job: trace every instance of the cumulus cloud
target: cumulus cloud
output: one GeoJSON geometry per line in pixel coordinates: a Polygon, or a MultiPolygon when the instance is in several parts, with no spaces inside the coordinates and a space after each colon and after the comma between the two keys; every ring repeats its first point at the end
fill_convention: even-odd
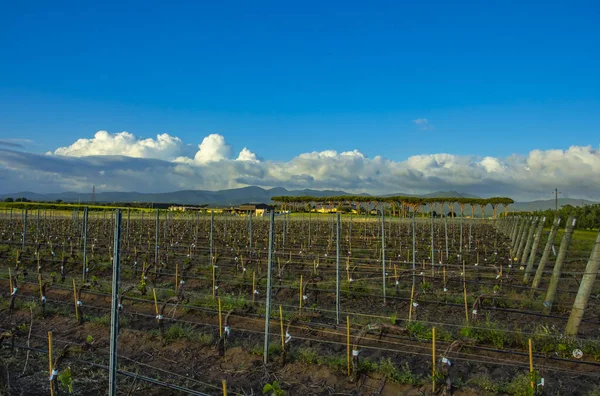
{"type": "Polygon", "coordinates": [[[199,148],[198,152],[195,154],[194,161],[198,163],[205,163],[221,161],[230,157],[232,153],[232,149],[230,145],[227,144],[224,137],[218,134],[211,134],[203,139],[202,143],[198,146],[199,148]]]}
{"type": "Polygon", "coordinates": [[[114,134],[99,132],[91,139],[80,139],[70,146],[57,149],[50,155],[35,154],[0,148],[0,192],[5,193],[23,190],[45,191],[90,191],[93,184],[103,191],[167,192],[182,189],[206,189],[211,190],[248,186],[326,189],[341,189],[351,193],[391,194],[396,193],[417,194],[453,189],[482,196],[507,195],[519,200],[546,198],[555,186],[569,192],[570,196],[591,199],[600,199],[600,151],[590,146],[573,146],[565,150],[534,150],[527,154],[510,156],[504,158],[454,155],[445,153],[422,154],[413,156],[401,161],[393,161],[379,156],[369,157],[357,150],[344,152],[332,150],[302,153],[287,161],[259,160],[256,154],[245,147],[235,156],[233,149],[222,135],[215,134],[205,137],[195,150],[184,144],[179,138],[168,135],[160,135],[155,139],[140,139],[126,132],[114,134]]]}
{"type": "Polygon", "coordinates": [[[92,139],[79,139],[70,146],[60,147],[50,154],[66,156],[81,157],[99,155],[119,155],[140,158],[154,158],[158,159],[171,160],[190,151],[190,147],[183,144],[182,140],[165,133],[157,135],[155,139],[150,138],[144,139],[140,139],[130,133],[126,132],[111,134],[106,131],[98,131],[92,139]]]}
{"type": "Polygon", "coordinates": [[[237,158],[238,161],[256,162],[260,162],[259,161],[255,153],[254,153],[245,147],[244,147],[240,153],[239,154],[237,158]]]}

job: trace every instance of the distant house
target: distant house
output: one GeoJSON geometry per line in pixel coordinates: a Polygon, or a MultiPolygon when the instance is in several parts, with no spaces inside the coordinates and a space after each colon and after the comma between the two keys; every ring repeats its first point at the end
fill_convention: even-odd
{"type": "Polygon", "coordinates": [[[171,206],[167,209],[170,211],[183,211],[181,212],[196,210],[202,210],[205,208],[186,206],[171,206]]]}
{"type": "Polygon", "coordinates": [[[241,214],[247,214],[251,213],[256,216],[265,216],[269,211],[273,209],[273,207],[269,205],[260,203],[253,204],[249,203],[245,204],[239,206],[239,207],[235,208],[235,212],[241,214]]]}
{"type": "Polygon", "coordinates": [[[177,211],[182,212],[193,211],[207,213],[213,212],[216,213],[225,213],[233,211],[231,209],[221,208],[209,208],[205,206],[171,206],[167,209],[170,211],[177,211]]]}
{"type": "Polygon", "coordinates": [[[330,204],[318,204],[312,210],[313,212],[322,213],[335,213],[339,212],[342,213],[350,213],[357,214],[358,212],[355,205],[348,205],[338,206],[330,204]]]}

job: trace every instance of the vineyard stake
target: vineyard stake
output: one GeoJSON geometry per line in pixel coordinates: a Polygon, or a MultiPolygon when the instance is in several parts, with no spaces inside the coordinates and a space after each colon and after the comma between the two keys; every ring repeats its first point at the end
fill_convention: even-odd
{"type": "Polygon", "coordinates": [[[435,277],[435,267],[434,260],[435,255],[434,242],[434,223],[433,210],[431,210],[431,261],[432,273],[432,277],[435,277]]]}
{"type": "MultiPolygon", "coordinates": [[[[122,232],[122,213],[120,209],[116,209],[115,215],[114,241],[113,246],[114,250],[113,255],[112,293],[111,327],[110,340],[109,384],[109,396],[116,396],[117,392],[117,372],[118,366],[117,362],[119,323],[119,294],[120,272],[121,230],[122,232]]],[[[87,215],[87,207],[86,212],[87,215]]]]}
{"type": "Polygon", "coordinates": [[[432,391],[435,395],[436,374],[436,330],[434,326],[432,329],[432,391]]]}
{"type": "Polygon", "coordinates": [[[463,213],[461,209],[460,226],[459,247],[459,253],[461,256],[462,257],[463,239],[463,213]]]}
{"type": "Polygon", "coordinates": [[[517,259],[521,254],[524,247],[527,236],[528,230],[530,227],[533,221],[533,220],[532,216],[526,220],[524,224],[523,223],[522,231],[520,234],[518,245],[516,250],[516,254],[513,252],[512,256],[517,259]]]}
{"type": "Polygon", "coordinates": [[[445,237],[445,241],[446,259],[446,263],[449,259],[449,246],[448,233],[447,220],[447,216],[444,216],[444,223],[445,237]]]}
{"type": "Polygon", "coordinates": [[[159,313],[159,310],[157,302],[156,290],[153,287],[153,293],[155,309],[157,317],[158,317],[159,313]]]}
{"type": "Polygon", "coordinates": [[[175,274],[175,283],[174,287],[176,293],[177,292],[178,286],[178,263],[176,263],[175,274]]]}
{"type": "Polygon", "coordinates": [[[269,336],[270,326],[271,302],[271,282],[272,274],[273,252],[274,228],[274,210],[271,210],[270,215],[269,238],[268,256],[267,265],[267,282],[265,316],[265,330],[264,349],[263,360],[264,364],[267,364],[268,360],[269,336]]]}
{"type": "MultiPolygon", "coordinates": [[[[413,210],[412,227],[412,260],[413,280],[412,284],[413,294],[416,281],[416,241],[415,220],[415,214],[413,210]]],[[[412,309],[412,300],[411,302],[411,311],[412,309]]]]}
{"type": "Polygon", "coordinates": [[[253,271],[252,282],[252,299],[253,305],[255,302],[255,283],[255,279],[256,271],[253,271]]]}
{"type": "Polygon", "coordinates": [[[382,202],[381,206],[381,235],[382,257],[382,274],[383,280],[382,284],[383,300],[384,306],[386,303],[386,275],[385,252],[385,225],[384,210],[384,206],[382,202]]]}
{"type": "Polygon", "coordinates": [[[280,304],[279,308],[280,324],[281,340],[282,350],[282,354],[285,350],[285,338],[283,322],[283,316],[282,307],[280,304]]]}
{"type": "Polygon", "coordinates": [[[530,338],[528,342],[529,350],[529,365],[531,382],[530,383],[532,389],[535,390],[535,386],[533,378],[533,363],[532,344],[532,339],[530,338]]]}
{"type": "Polygon", "coordinates": [[[411,296],[409,308],[409,321],[412,321],[412,311],[414,298],[414,294],[415,284],[413,280],[413,284],[411,290],[411,296]]]}
{"type": "Polygon", "coordinates": [[[26,208],[24,212],[23,223],[23,232],[22,247],[22,251],[25,252],[26,241],[27,227],[27,217],[28,209],[26,208]]]}
{"type": "Polygon", "coordinates": [[[560,217],[556,216],[554,220],[547,242],[541,259],[535,274],[531,287],[532,292],[537,288],[540,282],[543,275],[543,271],[549,258],[550,253],[561,221],[560,217]]]}
{"type": "Polygon", "coordinates": [[[73,288],[74,301],[76,318],[76,319],[79,324],[79,312],[78,308],[77,291],[74,277],[72,280],[73,288]]]}
{"type": "Polygon", "coordinates": [[[87,243],[88,221],[88,210],[87,206],[84,210],[83,227],[83,261],[82,265],[83,269],[83,273],[82,275],[83,281],[85,284],[87,277],[87,243]]]}
{"type": "Polygon", "coordinates": [[[537,223],[538,223],[540,219],[539,217],[535,217],[535,218],[529,230],[524,249],[522,253],[520,265],[524,267],[526,265],[529,255],[531,248],[532,242],[533,244],[534,233],[536,229],[537,223]]]}
{"type": "MultiPolygon", "coordinates": [[[[52,332],[48,332],[48,352],[49,374],[49,378],[53,377],[53,341],[52,332]]],[[[53,383],[54,382],[50,381],[50,392],[51,396],[55,395],[53,383]]]]}
{"type": "MultiPolygon", "coordinates": [[[[211,211],[210,231],[210,259],[214,267],[214,261],[213,244],[214,224],[214,211],[215,210],[211,211]]],[[[214,286],[213,288],[213,294],[214,292],[214,286]]]]}
{"type": "Polygon", "coordinates": [[[222,383],[223,396],[227,396],[227,388],[226,379],[225,381],[223,378],[222,383]]]}
{"type": "Polygon", "coordinates": [[[155,272],[156,270],[158,265],[159,245],[159,237],[160,225],[159,223],[160,209],[156,209],[156,217],[155,228],[156,226],[155,233],[155,272]]]}
{"type": "Polygon", "coordinates": [[[466,279],[466,275],[465,262],[463,259],[463,293],[465,309],[466,320],[467,326],[469,323],[469,318],[468,305],[467,298],[466,279]]]}
{"type": "Polygon", "coordinates": [[[590,296],[592,292],[594,283],[597,277],[597,274],[600,268],[600,232],[599,232],[584,272],[579,289],[572,308],[566,328],[565,333],[568,336],[576,336],[590,296]]]}
{"type": "Polygon", "coordinates": [[[218,299],[218,309],[219,327],[219,334],[222,339],[222,316],[221,305],[221,301],[219,297],[218,299]]]}
{"type": "Polygon", "coordinates": [[[302,291],[303,287],[303,277],[301,273],[300,277],[299,290],[299,310],[302,311],[302,305],[303,295],[302,291]]]}
{"type": "Polygon", "coordinates": [[[253,220],[252,222],[253,216],[253,212],[250,212],[249,217],[249,248],[252,249],[253,239],[253,220]]]}
{"type": "Polygon", "coordinates": [[[543,314],[550,314],[555,297],[558,284],[560,280],[562,266],[564,262],[571,239],[576,223],[576,217],[572,216],[569,216],[563,236],[549,285],[544,301],[543,314]]]}
{"type": "Polygon", "coordinates": [[[347,366],[348,376],[350,376],[351,372],[351,355],[350,334],[350,322],[349,315],[347,315],[347,366]]]}
{"type": "Polygon", "coordinates": [[[527,265],[523,279],[523,283],[527,284],[531,275],[534,263],[535,263],[536,256],[539,246],[543,229],[546,220],[545,216],[540,219],[536,232],[534,240],[528,260],[527,265]]]}
{"type": "Polygon", "coordinates": [[[215,266],[213,261],[212,266],[212,295],[214,299],[216,295],[216,289],[215,272],[215,266]]]}
{"type": "Polygon", "coordinates": [[[339,326],[340,322],[340,225],[341,217],[340,213],[337,213],[336,241],[336,322],[339,326]]]}

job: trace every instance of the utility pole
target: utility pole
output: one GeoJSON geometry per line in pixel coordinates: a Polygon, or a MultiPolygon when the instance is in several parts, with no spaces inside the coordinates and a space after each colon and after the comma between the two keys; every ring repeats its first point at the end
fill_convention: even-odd
{"type": "Polygon", "coordinates": [[[556,187],[555,190],[553,193],[555,196],[555,211],[558,212],[558,195],[563,193],[561,191],[560,193],[556,187]]]}

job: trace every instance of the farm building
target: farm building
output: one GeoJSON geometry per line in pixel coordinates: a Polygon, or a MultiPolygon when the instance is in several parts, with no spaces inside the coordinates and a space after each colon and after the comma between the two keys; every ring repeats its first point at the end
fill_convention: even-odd
{"type": "Polygon", "coordinates": [[[237,208],[235,208],[235,212],[241,214],[247,214],[251,212],[256,216],[264,216],[269,211],[273,209],[273,207],[266,204],[258,203],[256,204],[245,204],[241,205],[237,208]]]}
{"type": "Polygon", "coordinates": [[[312,211],[319,213],[338,213],[336,212],[345,213],[350,213],[357,214],[358,212],[355,205],[348,205],[338,206],[330,204],[316,205],[312,211]]]}

